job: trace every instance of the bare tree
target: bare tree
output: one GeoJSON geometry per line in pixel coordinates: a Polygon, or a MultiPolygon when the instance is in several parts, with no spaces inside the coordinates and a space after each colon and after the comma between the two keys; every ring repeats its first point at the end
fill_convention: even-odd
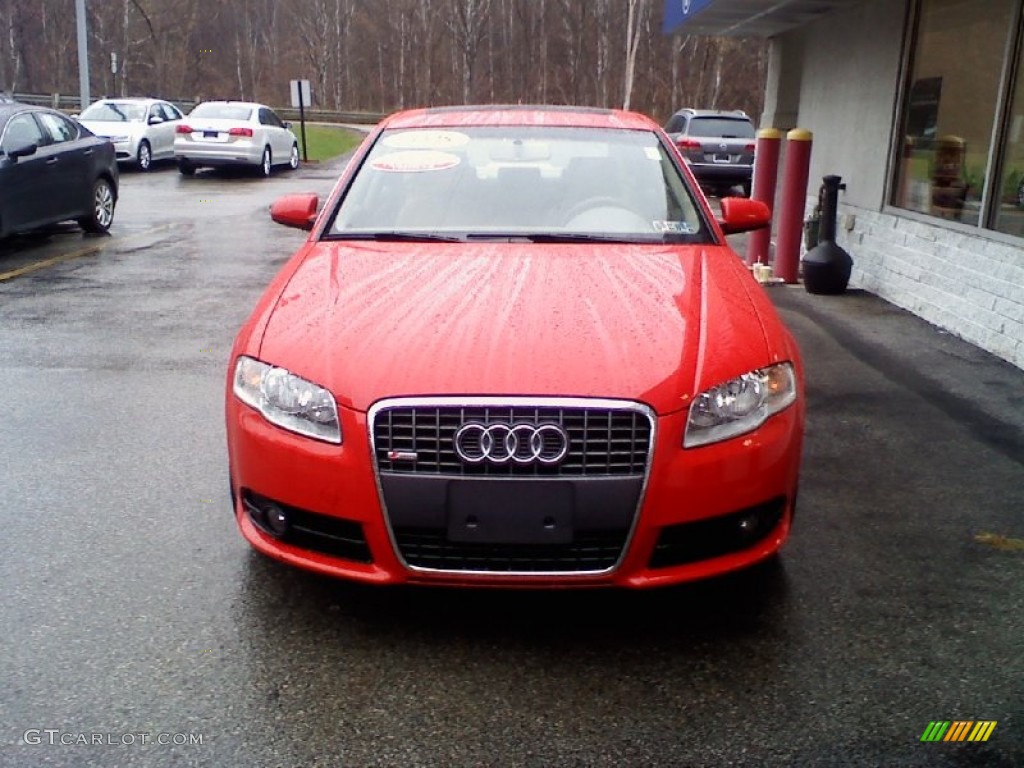
{"type": "Polygon", "coordinates": [[[472,88],[482,42],[488,31],[487,21],[490,8],[490,0],[451,0],[449,7],[448,27],[453,43],[453,50],[457,55],[461,70],[462,100],[467,103],[472,101],[472,88]]]}
{"type": "Polygon", "coordinates": [[[630,109],[631,105],[637,54],[640,44],[640,35],[643,24],[643,17],[646,13],[647,7],[647,0],[626,0],[627,4],[626,47],[625,64],[625,75],[623,109],[630,109]]]}
{"type": "MultiPolygon", "coordinates": [[[[195,98],[251,98],[279,105],[285,102],[290,78],[311,78],[317,106],[387,112],[396,107],[478,101],[560,103],[629,107],[662,119],[682,106],[737,108],[759,112],[766,66],[766,46],[760,41],[702,37],[667,37],[658,28],[661,0],[218,0],[93,0],[88,4],[91,72],[100,91],[133,95],[153,94],[184,100],[195,98]],[[111,52],[119,53],[119,69],[116,78],[108,66],[111,52]]],[[[0,88],[74,93],[77,88],[72,18],[66,11],[70,0],[0,0],[0,88]]]]}

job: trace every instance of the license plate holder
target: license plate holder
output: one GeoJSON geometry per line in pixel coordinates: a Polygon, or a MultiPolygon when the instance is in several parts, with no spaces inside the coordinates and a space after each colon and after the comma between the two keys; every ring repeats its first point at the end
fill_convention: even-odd
{"type": "Polygon", "coordinates": [[[513,481],[489,481],[463,480],[450,484],[447,502],[448,541],[462,543],[499,544],[565,544],[573,541],[573,517],[574,495],[573,486],[568,482],[519,480],[513,481]]]}
{"type": "Polygon", "coordinates": [[[716,163],[723,164],[727,164],[731,162],[731,155],[724,153],[718,153],[714,155],[713,160],[716,163]]]}

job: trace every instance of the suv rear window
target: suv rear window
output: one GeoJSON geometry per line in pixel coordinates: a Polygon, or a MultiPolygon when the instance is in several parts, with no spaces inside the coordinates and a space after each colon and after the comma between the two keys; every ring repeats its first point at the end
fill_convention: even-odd
{"type": "Polygon", "coordinates": [[[700,137],[743,138],[754,138],[756,133],[750,120],[718,117],[693,117],[690,122],[688,135],[700,137]]]}

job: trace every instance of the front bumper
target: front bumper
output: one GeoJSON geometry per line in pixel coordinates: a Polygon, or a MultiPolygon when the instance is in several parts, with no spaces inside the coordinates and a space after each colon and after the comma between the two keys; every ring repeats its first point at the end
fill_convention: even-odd
{"type": "Polygon", "coordinates": [[[137,159],[138,147],[141,139],[131,137],[115,140],[115,137],[105,136],[100,136],[113,145],[117,162],[133,162],[137,159]]]}
{"type": "MultiPolygon", "coordinates": [[[[443,524],[430,526],[418,518],[443,515],[455,484],[482,482],[473,478],[428,478],[425,484],[406,479],[397,496],[385,489],[371,443],[368,414],[343,409],[340,414],[345,442],[340,447],[307,439],[272,426],[257,413],[229,396],[227,419],[234,511],[241,533],[255,549],[286,563],[328,575],[367,582],[530,587],[658,586],[710,577],[751,565],[776,553],[788,536],[798,481],[803,415],[801,401],[772,418],[756,431],[721,443],[687,451],[680,448],[686,412],[656,418],[647,470],[641,484],[605,484],[613,501],[602,504],[591,480],[562,478],[550,481],[589,515],[619,517],[602,530],[576,531],[570,539],[514,544],[472,541],[461,535],[450,541],[443,524]],[[283,509],[293,522],[284,535],[275,535],[266,515],[270,509],[283,509]],[[416,521],[403,533],[400,517],[416,521]],[[624,523],[620,511],[634,502],[624,523]],[[403,511],[397,513],[395,498],[402,498],[403,511]],[[581,493],[591,501],[578,502],[581,493]]],[[[512,493],[526,490],[522,479],[506,478],[495,481],[512,493]]],[[[542,491],[545,479],[531,481],[530,494],[542,491]]]]}
{"type": "Polygon", "coordinates": [[[118,162],[136,162],[138,154],[138,141],[125,141],[121,142],[113,142],[115,150],[115,155],[118,162]]]}

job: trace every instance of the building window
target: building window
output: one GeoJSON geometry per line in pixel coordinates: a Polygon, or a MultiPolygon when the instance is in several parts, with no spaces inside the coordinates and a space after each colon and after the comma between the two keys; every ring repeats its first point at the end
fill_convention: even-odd
{"type": "Polygon", "coordinates": [[[1024,237],[1024,56],[1018,58],[1013,80],[1015,84],[1007,113],[1006,127],[999,183],[996,188],[999,198],[995,206],[995,213],[993,219],[993,228],[998,231],[1017,236],[1024,237]]]}
{"type": "MultiPolygon", "coordinates": [[[[1001,155],[992,151],[997,134],[996,117],[999,112],[1008,30],[1013,31],[1021,0],[920,0],[919,9],[900,126],[903,145],[899,148],[892,202],[896,206],[963,223],[984,227],[987,219],[982,203],[992,161],[1001,155]]],[[[1024,170],[1024,146],[1018,131],[1017,166],[1024,170]]],[[[991,197],[1001,197],[997,184],[991,197]]],[[[1013,174],[1010,163],[1005,172],[1013,174]]]]}

